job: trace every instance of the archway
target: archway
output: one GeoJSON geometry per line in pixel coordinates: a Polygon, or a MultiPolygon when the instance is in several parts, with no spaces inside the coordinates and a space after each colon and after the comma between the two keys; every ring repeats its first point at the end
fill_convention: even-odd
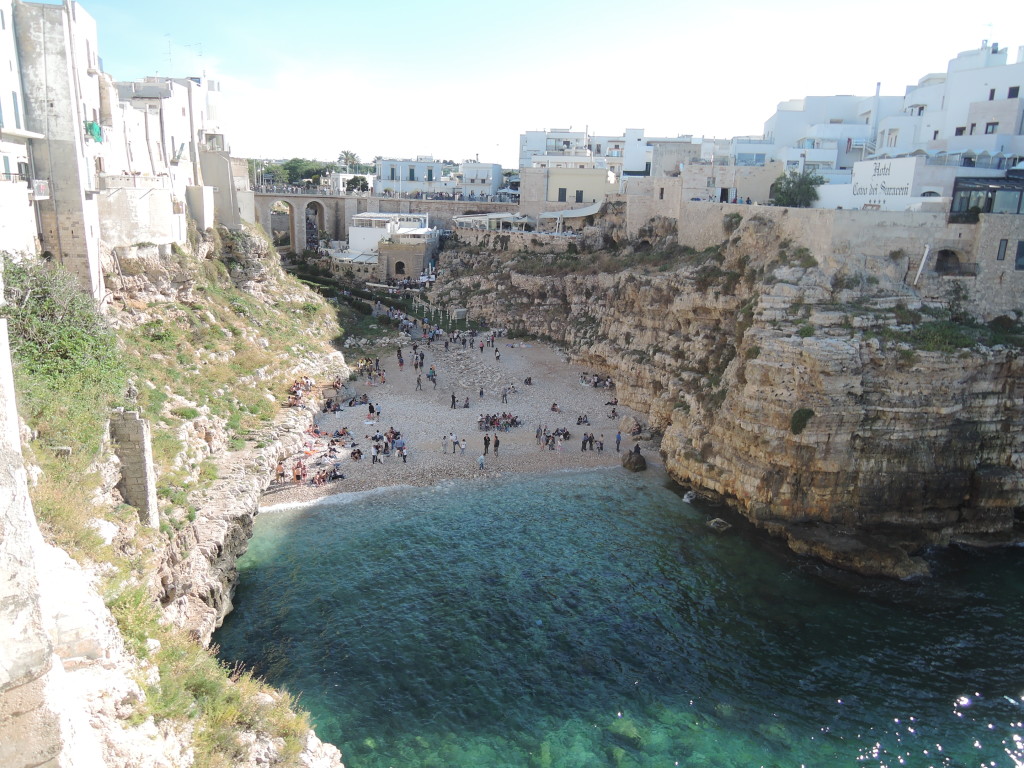
{"type": "Polygon", "coordinates": [[[961,263],[955,252],[947,249],[943,249],[938,252],[936,259],[935,272],[941,275],[948,275],[959,274],[961,271],[961,263]]]}
{"type": "Polygon", "coordinates": [[[289,202],[278,200],[273,202],[270,215],[271,223],[271,233],[274,246],[280,249],[294,249],[295,238],[294,233],[294,208],[289,202]]]}
{"type": "Polygon", "coordinates": [[[325,222],[325,212],[324,207],[320,202],[312,201],[305,206],[304,215],[304,225],[306,249],[316,250],[319,246],[319,234],[326,231],[325,222]]]}
{"type": "Polygon", "coordinates": [[[406,267],[405,263],[401,261],[396,261],[394,267],[394,271],[396,276],[402,276],[406,275],[406,267]]]}

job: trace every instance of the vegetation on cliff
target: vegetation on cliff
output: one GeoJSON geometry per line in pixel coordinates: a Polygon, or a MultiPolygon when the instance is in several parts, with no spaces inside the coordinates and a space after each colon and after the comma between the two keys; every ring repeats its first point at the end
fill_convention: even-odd
{"type": "Polygon", "coordinates": [[[225,668],[214,655],[162,620],[148,588],[153,562],[172,534],[195,518],[194,494],[217,478],[217,459],[223,451],[251,446],[257,430],[274,417],[297,368],[331,351],[328,341],[338,339],[351,310],[339,310],[281,271],[277,257],[258,234],[223,231],[196,237],[191,251],[176,249],[170,258],[156,257],[154,248],[141,245],[134,254],[121,254],[119,275],[110,279],[114,302],[104,315],[80,292],[73,277],[54,264],[5,262],[5,297],[20,412],[33,437],[25,447],[28,461],[40,469],[30,494],[45,537],[88,566],[101,565],[107,602],[131,652],[160,674],[145,676],[145,699],[137,704],[131,723],[151,718],[191,732],[196,766],[234,766],[247,757],[250,747],[238,737],[245,730],[277,740],[280,765],[296,764],[309,730],[308,715],[294,711],[292,697],[270,689],[244,671],[225,668]],[[108,413],[116,407],[141,410],[151,423],[161,509],[161,532],[141,526],[134,508],[113,502],[110,446],[103,441],[108,413]],[[146,287],[167,282],[172,275],[176,296],[145,294],[146,287]],[[97,519],[117,527],[113,540],[100,536],[97,519]]]}

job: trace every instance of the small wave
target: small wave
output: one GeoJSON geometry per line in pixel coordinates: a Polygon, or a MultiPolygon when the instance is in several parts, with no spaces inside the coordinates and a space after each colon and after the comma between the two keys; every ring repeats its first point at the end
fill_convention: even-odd
{"type": "Polygon", "coordinates": [[[259,507],[259,514],[287,511],[318,506],[326,504],[345,504],[355,502],[374,495],[384,494],[396,491],[412,489],[416,487],[407,484],[390,485],[362,491],[355,491],[343,492],[313,499],[283,503],[259,507]]]}

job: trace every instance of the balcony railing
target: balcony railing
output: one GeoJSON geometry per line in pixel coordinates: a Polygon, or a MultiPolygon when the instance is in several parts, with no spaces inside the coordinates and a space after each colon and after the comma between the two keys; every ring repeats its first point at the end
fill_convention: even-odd
{"type": "Polygon", "coordinates": [[[947,217],[947,224],[975,224],[979,222],[980,218],[980,213],[976,211],[963,211],[959,212],[950,212],[947,217]]]}
{"type": "Polygon", "coordinates": [[[23,174],[19,173],[0,173],[0,181],[17,182],[23,182],[28,179],[23,174]]]}

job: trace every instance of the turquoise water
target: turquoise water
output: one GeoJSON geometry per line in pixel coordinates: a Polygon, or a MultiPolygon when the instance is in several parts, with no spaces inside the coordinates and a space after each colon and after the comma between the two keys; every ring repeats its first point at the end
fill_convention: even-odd
{"type": "Polygon", "coordinates": [[[837,583],[809,564],[786,555],[741,523],[722,536],[704,526],[714,511],[689,505],[655,472],[634,475],[615,469],[453,484],[434,488],[392,489],[259,516],[249,552],[241,559],[236,608],[215,637],[224,659],[243,661],[275,684],[300,695],[322,738],[341,747],[347,768],[547,766],[1024,766],[1024,669],[1024,552],[955,553],[937,562],[938,578],[915,584],[837,583]]]}

